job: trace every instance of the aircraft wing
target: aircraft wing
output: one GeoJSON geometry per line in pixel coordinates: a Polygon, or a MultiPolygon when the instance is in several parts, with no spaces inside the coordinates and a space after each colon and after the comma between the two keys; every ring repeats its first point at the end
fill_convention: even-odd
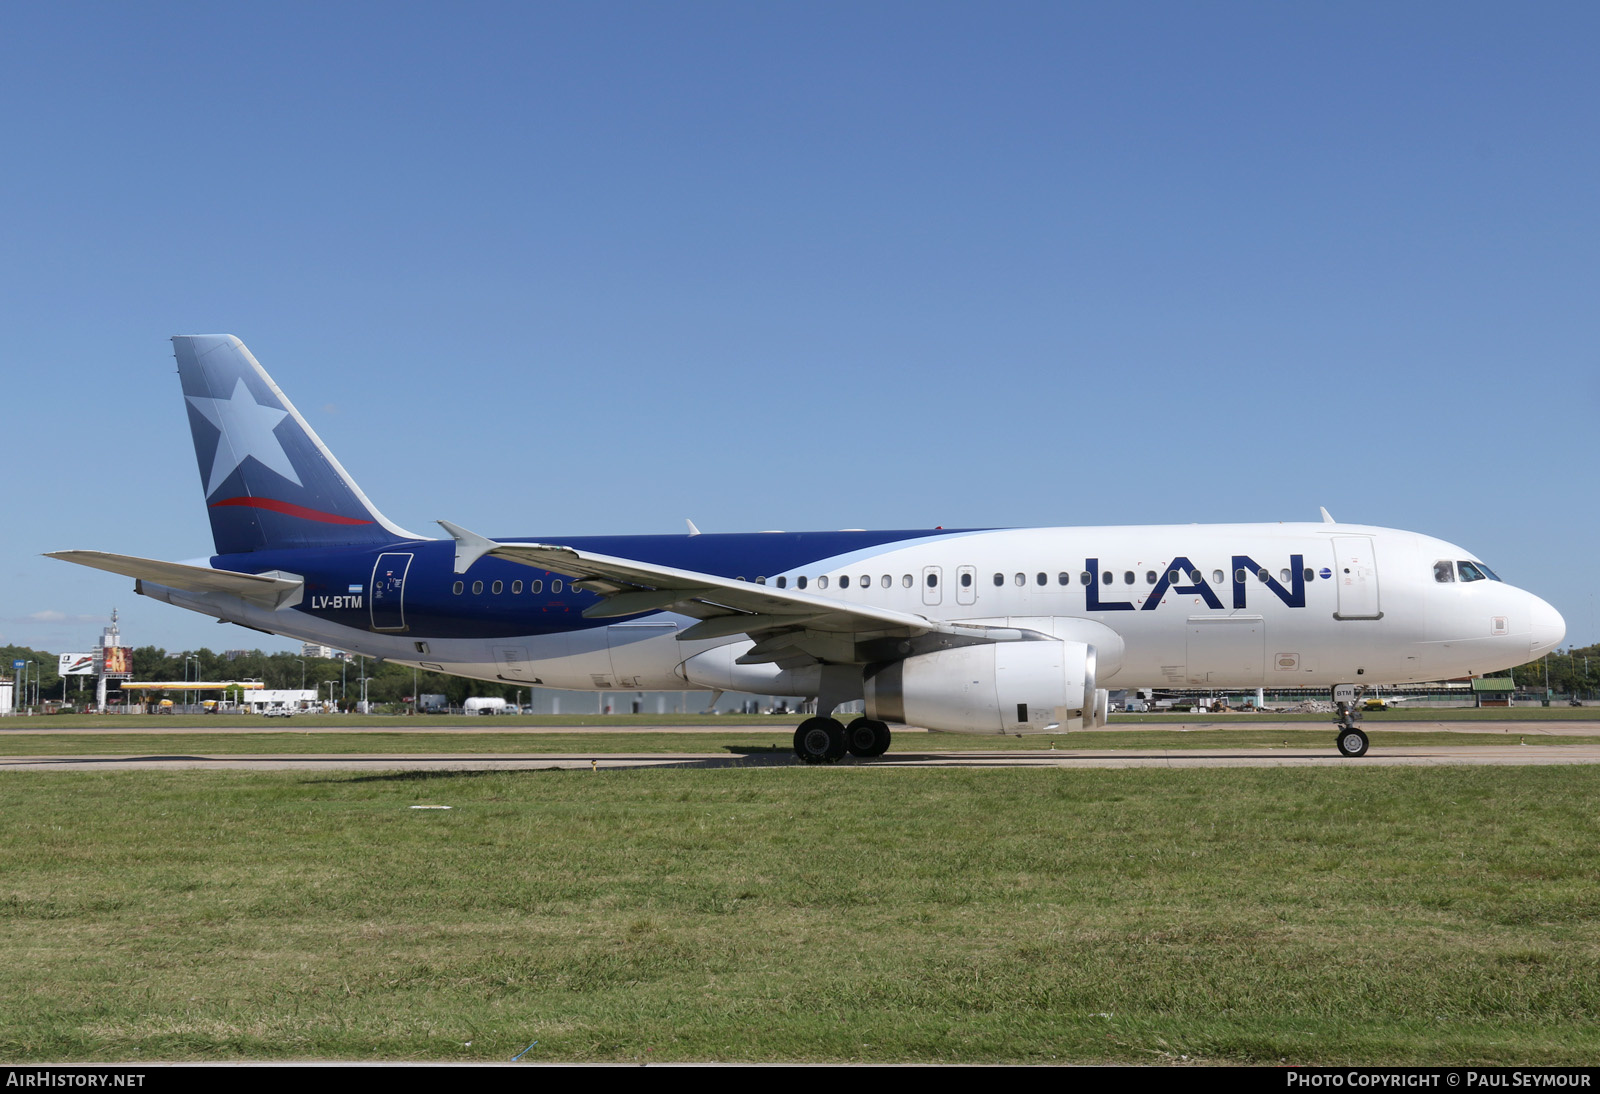
{"type": "Polygon", "coordinates": [[[700,620],[677,635],[685,641],[748,635],[757,645],[738,660],[744,664],[774,662],[787,669],[820,662],[842,664],[889,660],[938,649],[979,643],[1049,638],[1035,631],[955,623],[917,614],[645,562],[581,550],[557,544],[494,542],[441,520],[457,542],[456,573],[463,573],[479,558],[490,555],[570,577],[576,586],[605,598],[583,612],[588,618],[612,618],[668,610],[700,620]]]}
{"type": "Polygon", "coordinates": [[[275,608],[283,604],[303,587],[303,581],[274,575],[257,575],[96,551],[75,550],[47,553],[46,556],[187,591],[228,593],[275,608]]]}

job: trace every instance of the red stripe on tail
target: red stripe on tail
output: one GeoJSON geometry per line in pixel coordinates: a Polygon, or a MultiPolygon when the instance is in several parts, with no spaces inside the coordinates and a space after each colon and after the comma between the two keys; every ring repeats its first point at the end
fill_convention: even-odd
{"type": "Polygon", "coordinates": [[[375,523],[370,520],[357,519],[320,511],[274,499],[257,497],[239,496],[211,503],[211,507],[228,507],[237,506],[263,509],[301,518],[325,523],[343,525],[365,525],[375,523]]]}

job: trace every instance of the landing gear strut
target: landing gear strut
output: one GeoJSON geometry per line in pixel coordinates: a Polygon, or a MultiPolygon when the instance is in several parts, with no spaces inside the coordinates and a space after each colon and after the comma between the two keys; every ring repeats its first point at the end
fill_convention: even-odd
{"type": "Polygon", "coordinates": [[[1362,756],[1367,752],[1369,745],[1368,737],[1357,725],[1363,716],[1356,707],[1366,687],[1358,685],[1338,685],[1333,690],[1333,700],[1338,711],[1336,745],[1341,755],[1353,758],[1362,756]]]}

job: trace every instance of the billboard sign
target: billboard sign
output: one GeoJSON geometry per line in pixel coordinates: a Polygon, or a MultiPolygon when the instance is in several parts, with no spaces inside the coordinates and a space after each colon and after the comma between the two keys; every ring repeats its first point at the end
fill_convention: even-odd
{"type": "Polygon", "coordinates": [[[87,653],[61,653],[59,657],[59,674],[63,676],[72,675],[92,675],[94,671],[94,655],[87,653]]]}
{"type": "Polygon", "coordinates": [[[132,675],[131,661],[131,655],[132,651],[130,647],[113,647],[109,646],[103,648],[103,665],[102,672],[107,675],[120,674],[132,675]]]}

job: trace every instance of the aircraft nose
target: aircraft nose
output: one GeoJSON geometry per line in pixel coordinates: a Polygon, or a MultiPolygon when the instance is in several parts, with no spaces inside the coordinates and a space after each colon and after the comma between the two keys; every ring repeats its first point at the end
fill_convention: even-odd
{"type": "Polygon", "coordinates": [[[1537,658],[1559,646],[1566,634],[1566,627],[1564,619],[1559,612],[1546,602],[1535,596],[1531,611],[1531,656],[1537,658]]]}

